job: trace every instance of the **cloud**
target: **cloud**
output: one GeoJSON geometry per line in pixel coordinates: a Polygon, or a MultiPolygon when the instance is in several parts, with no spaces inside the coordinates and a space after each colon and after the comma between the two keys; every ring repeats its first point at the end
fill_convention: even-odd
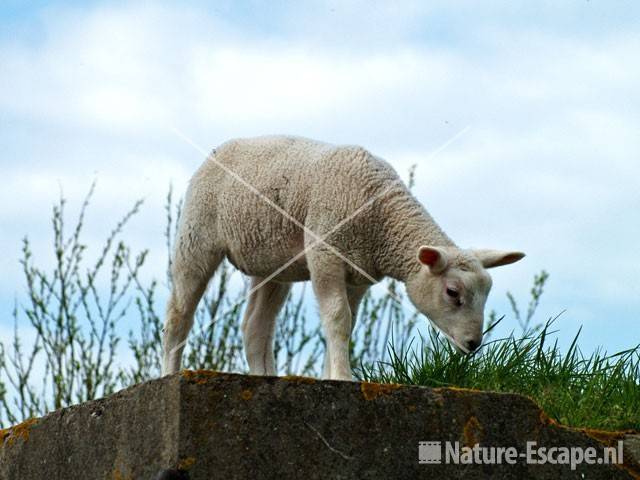
{"type": "MultiPolygon", "coordinates": [[[[203,156],[172,133],[175,126],[207,150],[231,137],[282,132],[300,134],[334,142],[363,144],[392,163],[403,176],[413,162],[418,164],[416,195],[460,245],[523,248],[529,255],[523,264],[496,272],[496,305],[506,289],[524,292],[533,273],[544,267],[551,271],[554,291],[547,296],[554,309],[572,308],[604,313],[619,301],[619,292],[637,288],[639,222],[633,221],[640,204],[632,179],[640,176],[638,122],[640,67],[635,60],[640,38],[622,19],[618,29],[598,21],[599,7],[572,9],[569,13],[582,16],[584,25],[559,22],[546,7],[527,18],[525,3],[469,18],[469,4],[429,7],[414,1],[401,10],[386,3],[318,2],[306,7],[255,4],[252,13],[240,13],[234,3],[220,3],[211,11],[196,3],[179,7],[142,4],[42,10],[40,41],[18,35],[0,38],[0,56],[7,75],[0,76],[0,116],[4,125],[0,138],[7,149],[0,156],[6,186],[0,194],[3,260],[2,294],[13,296],[19,274],[16,258],[20,237],[27,232],[39,242],[37,249],[44,252],[50,207],[62,186],[70,205],[77,205],[94,177],[99,180],[93,213],[97,221],[87,230],[92,245],[137,198],[146,197],[144,213],[132,225],[133,242],[158,252],[157,272],[162,272],[162,205],[170,181],[181,191],[203,156]],[[435,156],[429,154],[468,126],[468,130],[435,156]]],[[[626,343],[624,336],[610,335],[614,345],[626,343]]],[[[637,308],[637,296],[623,300],[637,308]]]]}

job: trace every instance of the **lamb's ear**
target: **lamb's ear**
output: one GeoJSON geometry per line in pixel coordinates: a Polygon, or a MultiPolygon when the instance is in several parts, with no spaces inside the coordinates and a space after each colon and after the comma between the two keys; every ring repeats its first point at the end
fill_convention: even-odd
{"type": "Polygon", "coordinates": [[[433,274],[438,274],[443,272],[447,268],[448,262],[447,256],[444,250],[436,247],[426,246],[421,246],[418,252],[418,258],[419,262],[428,267],[433,274]]]}
{"type": "Polygon", "coordinates": [[[521,260],[525,255],[524,253],[515,251],[502,251],[486,249],[474,250],[473,252],[480,261],[484,268],[490,268],[507,265],[521,260]]]}

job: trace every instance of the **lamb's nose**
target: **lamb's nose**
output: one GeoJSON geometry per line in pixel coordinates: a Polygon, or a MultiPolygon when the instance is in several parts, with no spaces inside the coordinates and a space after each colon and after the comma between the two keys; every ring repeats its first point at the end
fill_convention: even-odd
{"type": "Polygon", "coordinates": [[[464,342],[464,345],[470,353],[474,351],[480,346],[481,342],[480,340],[473,339],[469,339],[464,342]]]}

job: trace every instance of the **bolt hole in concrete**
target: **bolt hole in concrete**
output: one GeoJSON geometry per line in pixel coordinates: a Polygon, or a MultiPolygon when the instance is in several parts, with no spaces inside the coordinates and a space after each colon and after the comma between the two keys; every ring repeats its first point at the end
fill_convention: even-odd
{"type": "Polygon", "coordinates": [[[153,480],[189,480],[189,475],[187,471],[174,469],[168,469],[160,472],[155,476],[153,480]]]}

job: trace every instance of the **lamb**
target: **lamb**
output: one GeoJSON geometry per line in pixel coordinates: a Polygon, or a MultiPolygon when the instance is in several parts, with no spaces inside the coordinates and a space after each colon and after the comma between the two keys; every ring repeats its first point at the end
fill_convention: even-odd
{"type": "Polygon", "coordinates": [[[482,341],[485,304],[492,280],[486,269],[516,262],[525,256],[520,251],[466,250],[457,247],[413,196],[388,163],[358,146],[337,146],[288,135],[230,140],[212,152],[190,181],[179,226],[172,268],[173,287],[168,304],[163,339],[163,375],[179,371],[185,341],[193,323],[194,311],[210,279],[224,258],[251,278],[251,292],[242,325],[243,343],[251,374],[276,375],[273,347],[275,319],[287,296],[292,282],[311,280],[326,340],[323,378],[350,380],[349,343],[359,303],[369,287],[386,276],[404,282],[409,299],[449,340],[462,353],[467,354],[477,349],[482,341]]]}

